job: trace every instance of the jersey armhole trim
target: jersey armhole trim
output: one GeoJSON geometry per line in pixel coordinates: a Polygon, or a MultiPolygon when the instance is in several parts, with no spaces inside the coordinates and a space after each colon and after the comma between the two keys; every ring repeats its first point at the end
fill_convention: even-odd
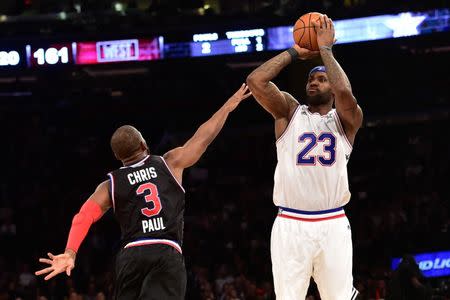
{"type": "Polygon", "coordinates": [[[165,157],[160,156],[161,159],[164,163],[169,172],[175,181],[176,183],[177,181],[178,186],[182,189],[183,193],[185,193],[185,189],[183,187],[176,178],[167,164],[164,158],[165,157]]]}
{"type": "Polygon", "coordinates": [[[298,111],[302,105],[299,104],[293,114],[287,125],[285,130],[284,131],[276,141],[275,144],[278,144],[286,134],[291,126],[296,115],[298,111]]]}
{"type": "Polygon", "coordinates": [[[108,173],[108,175],[110,179],[111,183],[110,188],[110,194],[112,201],[113,205],[113,209],[115,212],[115,206],[114,189],[114,178],[112,174],[113,173],[108,173]]]}
{"type": "Polygon", "coordinates": [[[353,147],[348,138],[343,127],[342,123],[336,110],[334,112],[334,117],[335,117],[338,129],[343,136],[345,140],[348,147],[349,147],[350,151],[352,151],[353,147]]]}

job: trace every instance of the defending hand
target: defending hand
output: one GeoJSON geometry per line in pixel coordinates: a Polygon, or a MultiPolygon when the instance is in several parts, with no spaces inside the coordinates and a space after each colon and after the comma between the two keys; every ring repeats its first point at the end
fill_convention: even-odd
{"type": "Polygon", "coordinates": [[[43,279],[48,280],[61,273],[64,272],[69,276],[71,275],[71,271],[75,266],[75,253],[69,250],[64,253],[56,256],[49,252],[48,255],[49,259],[45,258],[40,258],[38,262],[49,264],[50,266],[35,272],[35,275],[41,275],[50,273],[43,279]]]}
{"type": "Polygon", "coordinates": [[[248,87],[244,82],[239,89],[235,92],[235,94],[230,97],[227,101],[227,108],[228,106],[230,112],[234,110],[239,104],[241,101],[249,97],[252,93],[248,91],[248,87]]]}

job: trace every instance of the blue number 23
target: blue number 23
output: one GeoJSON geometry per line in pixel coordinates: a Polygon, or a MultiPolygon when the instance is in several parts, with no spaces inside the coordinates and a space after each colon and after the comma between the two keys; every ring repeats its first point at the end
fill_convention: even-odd
{"type": "Polygon", "coordinates": [[[332,133],[328,132],[324,132],[317,136],[313,133],[305,133],[300,136],[298,140],[301,143],[307,143],[305,147],[300,152],[297,156],[297,165],[315,165],[317,160],[323,165],[327,166],[331,166],[335,162],[336,154],[336,138],[332,133]],[[307,155],[318,143],[323,144],[323,150],[324,154],[329,153],[326,155],[307,155]]]}

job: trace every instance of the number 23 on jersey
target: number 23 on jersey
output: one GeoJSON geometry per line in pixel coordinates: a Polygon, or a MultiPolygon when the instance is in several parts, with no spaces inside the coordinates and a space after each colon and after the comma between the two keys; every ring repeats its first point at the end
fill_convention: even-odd
{"type": "Polygon", "coordinates": [[[335,162],[336,156],[336,137],[330,132],[324,132],[317,135],[312,132],[307,132],[299,136],[298,141],[302,145],[302,150],[298,153],[297,158],[297,165],[312,166],[316,165],[317,161],[322,165],[327,166],[331,166],[335,162]],[[321,154],[313,155],[309,153],[317,146],[322,148],[321,154]]]}

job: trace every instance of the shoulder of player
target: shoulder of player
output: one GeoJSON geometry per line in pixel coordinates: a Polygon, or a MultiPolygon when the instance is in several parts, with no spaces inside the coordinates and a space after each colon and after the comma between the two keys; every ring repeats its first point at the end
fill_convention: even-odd
{"type": "Polygon", "coordinates": [[[96,191],[109,191],[111,183],[111,181],[112,180],[108,179],[102,182],[97,186],[96,191]]]}
{"type": "Polygon", "coordinates": [[[294,98],[290,93],[283,91],[282,92],[282,93],[284,97],[289,108],[288,116],[288,120],[290,120],[293,116],[296,110],[300,105],[297,99],[294,98]]]}

